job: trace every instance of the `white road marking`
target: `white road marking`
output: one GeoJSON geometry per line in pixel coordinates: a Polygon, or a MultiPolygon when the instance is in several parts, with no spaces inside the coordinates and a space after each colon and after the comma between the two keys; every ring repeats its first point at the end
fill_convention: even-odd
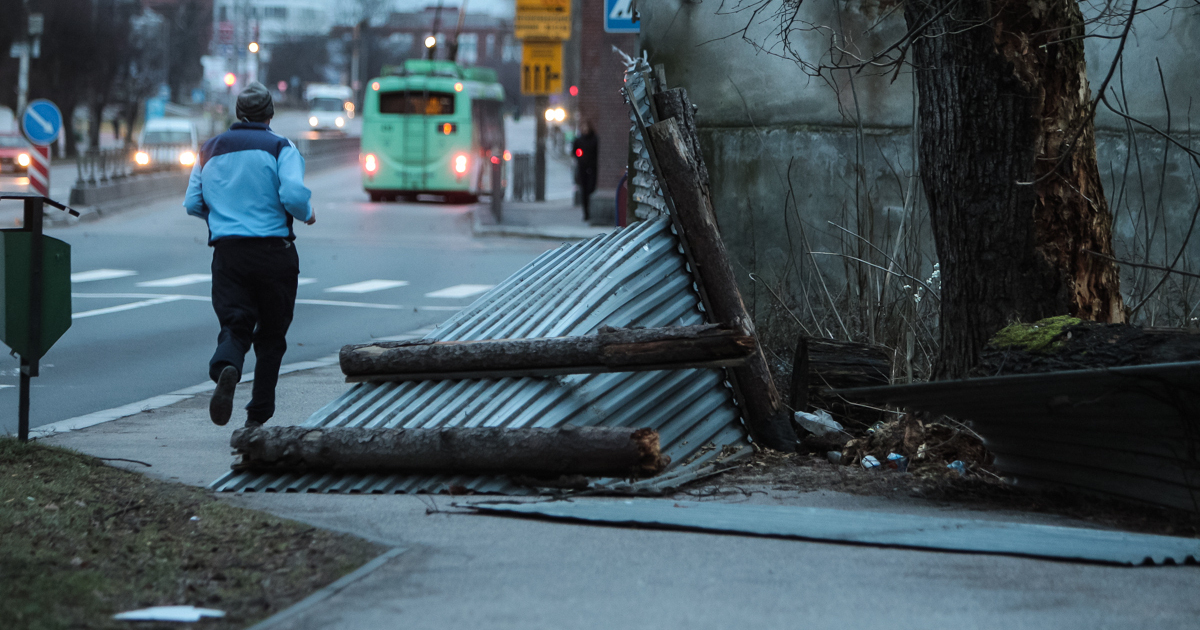
{"type": "Polygon", "coordinates": [[[297,299],[295,303],[299,304],[341,306],[363,308],[370,308],[390,310],[401,310],[407,308],[402,305],[352,302],[326,300],[303,299],[297,299]]]}
{"type": "Polygon", "coordinates": [[[125,311],[177,301],[181,300],[180,296],[165,296],[152,299],[110,307],[91,310],[72,314],[72,320],[79,319],[95,316],[125,311]]]}
{"type": "Polygon", "coordinates": [[[0,389],[8,388],[12,388],[17,387],[14,385],[0,384],[0,389]]]}
{"type": "Polygon", "coordinates": [[[337,286],[325,289],[326,292],[345,293],[355,293],[359,294],[363,293],[379,291],[409,285],[408,281],[388,280],[374,279],[355,283],[337,286]]]}
{"type": "Polygon", "coordinates": [[[483,293],[494,287],[494,285],[468,284],[461,284],[424,294],[428,298],[465,298],[483,293]]]}
{"type": "Polygon", "coordinates": [[[88,271],[78,272],[70,274],[70,281],[73,283],[81,283],[120,278],[137,275],[137,271],[129,270],[105,269],[96,269],[88,271]]]}
{"type": "Polygon", "coordinates": [[[136,286],[143,287],[177,287],[200,283],[211,282],[211,274],[187,274],[185,275],[162,279],[137,283],[136,286]]]}
{"type": "Polygon", "coordinates": [[[318,279],[312,278],[306,278],[302,277],[297,280],[298,286],[301,286],[316,283],[318,279]]]}
{"type": "Polygon", "coordinates": [[[170,297],[182,300],[211,302],[210,296],[185,295],[179,294],[174,295],[170,294],[140,293],[80,293],[76,292],[71,294],[72,298],[126,299],[153,299],[166,297],[170,297]]]}

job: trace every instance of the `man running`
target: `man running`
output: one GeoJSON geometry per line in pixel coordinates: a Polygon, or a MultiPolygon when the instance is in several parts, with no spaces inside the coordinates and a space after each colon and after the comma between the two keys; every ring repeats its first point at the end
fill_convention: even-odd
{"type": "Polygon", "coordinates": [[[269,130],[274,111],[271,95],[262,83],[252,82],[238,95],[236,107],[237,122],[226,132],[205,142],[191,174],[184,204],[188,214],[207,220],[212,257],[212,304],[221,326],[216,351],[209,362],[209,375],[217,383],[210,405],[210,417],[216,425],[225,426],[231,417],[236,384],[240,381],[245,355],[253,345],[256,361],[252,398],[247,407],[246,428],[259,427],[274,415],[278,372],[287,346],[285,337],[293,317],[299,270],[292,226],[294,218],[312,226],[316,217],[310,203],[311,191],[303,185],[304,161],[293,143],[269,130]]]}

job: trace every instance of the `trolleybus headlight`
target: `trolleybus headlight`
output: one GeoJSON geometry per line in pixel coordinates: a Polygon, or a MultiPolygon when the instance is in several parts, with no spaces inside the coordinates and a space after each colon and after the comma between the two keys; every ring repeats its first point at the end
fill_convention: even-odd
{"type": "Polygon", "coordinates": [[[195,164],[196,158],[195,154],[190,151],[182,151],[179,156],[179,161],[181,165],[186,166],[190,166],[195,164]]]}
{"type": "Polygon", "coordinates": [[[23,167],[27,167],[30,165],[31,161],[30,155],[26,153],[22,153],[18,155],[16,160],[18,164],[23,167]]]}
{"type": "Polygon", "coordinates": [[[344,118],[339,116],[335,120],[335,125],[340,128],[344,126],[345,122],[344,118]]]}
{"type": "Polygon", "coordinates": [[[454,90],[457,92],[462,92],[464,87],[462,83],[457,81],[454,85],[454,90]]]}
{"type": "Polygon", "coordinates": [[[144,166],[148,165],[150,161],[150,157],[147,153],[142,151],[138,151],[135,155],[134,160],[138,165],[144,166]]]}
{"type": "Polygon", "coordinates": [[[310,126],[315,127],[319,124],[319,119],[315,116],[311,116],[308,121],[310,125],[310,126]]]}
{"type": "Polygon", "coordinates": [[[503,153],[503,159],[506,161],[511,161],[512,157],[511,151],[507,150],[506,149],[503,153]]]}
{"type": "Polygon", "coordinates": [[[454,169],[457,173],[462,174],[466,172],[467,168],[467,155],[459,155],[455,157],[454,165],[454,169]]]}
{"type": "Polygon", "coordinates": [[[377,169],[377,162],[376,157],[372,154],[367,154],[364,158],[364,170],[369,173],[374,173],[377,169]]]}

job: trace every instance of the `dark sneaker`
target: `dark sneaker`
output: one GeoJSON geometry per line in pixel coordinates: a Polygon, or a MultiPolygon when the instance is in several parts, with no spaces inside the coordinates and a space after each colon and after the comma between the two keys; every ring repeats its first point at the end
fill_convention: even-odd
{"type": "Polygon", "coordinates": [[[227,424],[232,414],[235,389],[240,379],[239,371],[233,365],[228,365],[220,372],[210,404],[210,417],[213,423],[219,426],[223,426],[227,424]]]}

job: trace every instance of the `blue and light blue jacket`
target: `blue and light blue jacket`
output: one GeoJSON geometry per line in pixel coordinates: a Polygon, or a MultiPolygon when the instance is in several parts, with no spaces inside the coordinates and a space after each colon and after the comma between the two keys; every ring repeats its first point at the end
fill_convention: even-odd
{"type": "Polygon", "coordinates": [[[272,132],[266,123],[240,122],[231,126],[230,130],[207,141],[203,146],[191,174],[184,204],[188,214],[205,219],[208,225],[210,246],[220,239],[239,238],[279,237],[294,241],[293,218],[305,221],[312,219],[311,192],[303,183],[305,161],[292,142],[272,132]]]}

